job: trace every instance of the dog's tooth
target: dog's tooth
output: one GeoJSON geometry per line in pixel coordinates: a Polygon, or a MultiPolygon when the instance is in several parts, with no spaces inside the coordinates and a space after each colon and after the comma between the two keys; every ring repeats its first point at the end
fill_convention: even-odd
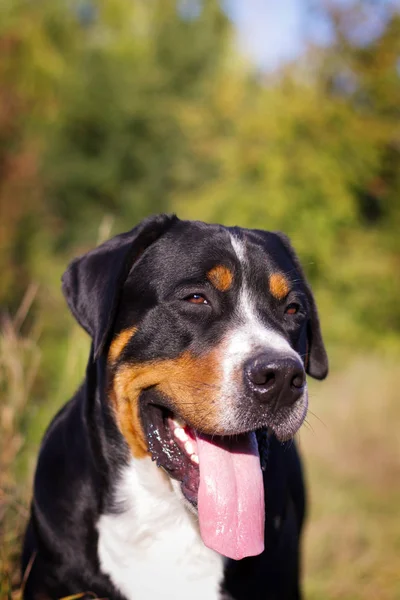
{"type": "Polygon", "coordinates": [[[192,454],[190,457],[191,461],[196,464],[198,465],[199,463],[199,459],[197,454],[192,454]]]}
{"type": "Polygon", "coordinates": [[[176,427],[174,430],[174,434],[177,439],[183,442],[186,442],[188,439],[188,437],[186,433],[183,428],[180,427],[176,427]]]}
{"type": "Polygon", "coordinates": [[[175,424],[177,428],[184,428],[185,426],[185,422],[180,417],[176,416],[172,419],[172,420],[174,424],[175,424]]]}
{"type": "Polygon", "coordinates": [[[194,447],[191,441],[186,441],[184,445],[185,450],[188,455],[191,456],[193,453],[194,455],[194,447]]]}

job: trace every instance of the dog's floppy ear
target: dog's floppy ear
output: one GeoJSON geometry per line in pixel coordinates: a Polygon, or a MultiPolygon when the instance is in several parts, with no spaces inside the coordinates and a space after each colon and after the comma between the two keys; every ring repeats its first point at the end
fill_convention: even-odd
{"type": "Polygon", "coordinates": [[[308,326],[308,358],[306,362],[306,370],[308,374],[317,379],[322,380],[328,375],[328,359],[322,337],[318,313],[314,297],[310,287],[306,279],[298,258],[287,236],[280,232],[275,232],[280,239],[295,266],[298,273],[303,281],[309,305],[310,315],[308,326]]]}
{"type": "Polygon", "coordinates": [[[123,285],[133,264],[144,251],[149,246],[168,230],[179,219],[174,215],[158,215],[144,220],[137,226],[130,231],[116,236],[84,255],[74,260],[69,266],[62,278],[62,286],[69,308],[79,323],[89,334],[92,338],[95,359],[99,356],[103,348],[114,320],[117,307],[123,285]]]}

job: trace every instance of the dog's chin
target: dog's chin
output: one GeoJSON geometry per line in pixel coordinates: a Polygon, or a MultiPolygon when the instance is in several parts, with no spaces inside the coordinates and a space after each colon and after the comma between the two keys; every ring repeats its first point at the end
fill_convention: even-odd
{"type": "Polygon", "coordinates": [[[268,425],[279,441],[283,442],[289,440],[294,437],[294,436],[300,428],[306,416],[308,407],[308,397],[307,386],[302,395],[292,407],[283,407],[273,414],[268,417],[268,425]]]}

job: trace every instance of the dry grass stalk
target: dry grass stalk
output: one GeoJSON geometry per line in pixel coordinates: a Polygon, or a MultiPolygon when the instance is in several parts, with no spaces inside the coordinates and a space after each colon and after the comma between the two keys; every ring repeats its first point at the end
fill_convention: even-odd
{"type": "Polygon", "coordinates": [[[28,517],[28,511],[18,484],[15,463],[24,440],[21,423],[38,370],[41,358],[40,351],[35,337],[22,334],[22,328],[38,292],[38,286],[33,284],[28,289],[14,318],[4,314],[0,327],[0,496],[0,597],[16,599],[20,596],[20,591],[14,591],[19,577],[17,568],[22,528],[28,517]]]}

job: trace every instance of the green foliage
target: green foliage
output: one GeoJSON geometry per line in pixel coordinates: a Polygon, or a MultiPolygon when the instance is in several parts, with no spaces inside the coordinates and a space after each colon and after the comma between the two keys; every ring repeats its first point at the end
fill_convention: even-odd
{"type": "Polygon", "coordinates": [[[209,2],[197,20],[187,22],[179,18],[174,1],[166,0],[149,3],[119,1],[93,4],[94,20],[88,27],[76,58],[72,77],[67,79],[60,92],[61,108],[45,164],[45,172],[49,187],[47,201],[51,212],[62,221],[63,235],[60,241],[66,244],[84,239],[89,223],[93,223],[92,237],[105,212],[118,216],[119,223],[133,224],[149,213],[169,210],[171,193],[180,186],[179,170],[190,169],[190,159],[186,133],[180,126],[179,113],[182,103],[185,107],[204,95],[204,87],[218,69],[220,49],[228,22],[215,2],[209,2]]]}
{"type": "Polygon", "coordinates": [[[69,257],[95,244],[103,219],[112,219],[114,231],[127,229],[148,213],[176,210],[180,216],[284,231],[291,236],[319,298],[325,331],[329,341],[353,346],[395,344],[400,330],[399,279],[394,276],[399,267],[400,187],[399,109],[400,89],[398,65],[400,14],[388,9],[383,29],[375,37],[364,34],[371,14],[366,6],[355,2],[329,11],[336,38],[329,48],[312,48],[300,64],[289,65],[270,78],[257,78],[232,50],[233,29],[217,0],[208,0],[196,6],[172,0],[121,0],[30,3],[23,1],[1,3],[0,44],[3,50],[0,66],[0,204],[3,215],[0,234],[4,243],[0,259],[4,282],[0,298],[14,308],[32,279],[42,286],[36,306],[44,330],[43,345],[50,345],[68,330],[68,320],[54,320],[51,315],[63,306],[58,290],[59,276],[69,257]]]}
{"type": "MultiPolygon", "coordinates": [[[[400,161],[399,130],[400,82],[398,69],[400,14],[390,10],[378,36],[355,40],[353,22],[362,28],[365,7],[356,3],[330,11],[336,39],[328,48],[312,48],[300,64],[289,65],[269,78],[256,77],[232,50],[233,29],[217,0],[204,1],[200,10],[191,14],[174,0],[61,1],[0,2],[0,220],[2,284],[0,298],[6,309],[14,311],[32,281],[40,288],[25,327],[41,331],[42,366],[33,388],[34,398],[68,396],[56,387],[69,351],[68,338],[72,321],[59,290],[59,278],[69,259],[113,232],[129,228],[149,212],[175,211],[182,217],[286,231],[291,237],[317,293],[324,333],[331,348],[378,347],[387,351],[398,346],[400,328],[399,279],[400,247],[400,161]]],[[[82,372],[67,379],[76,382],[82,372]]]]}

